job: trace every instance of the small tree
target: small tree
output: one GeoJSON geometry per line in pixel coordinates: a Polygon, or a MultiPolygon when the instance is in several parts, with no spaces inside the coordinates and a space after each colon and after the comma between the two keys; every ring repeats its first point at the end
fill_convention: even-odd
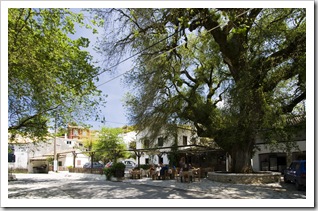
{"type": "Polygon", "coordinates": [[[110,159],[114,162],[116,162],[118,158],[124,158],[129,157],[129,153],[127,151],[126,146],[121,135],[122,133],[122,129],[120,128],[107,128],[103,127],[101,130],[97,139],[93,144],[93,149],[96,153],[96,156],[100,156],[102,158],[106,159],[110,159]]]}

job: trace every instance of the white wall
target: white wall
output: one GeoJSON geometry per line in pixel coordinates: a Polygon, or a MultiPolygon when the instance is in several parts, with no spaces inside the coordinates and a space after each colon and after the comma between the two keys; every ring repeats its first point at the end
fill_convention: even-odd
{"type": "MultiPolygon", "coordinates": [[[[183,144],[183,136],[187,136],[187,145],[188,145],[192,144],[190,139],[194,138],[198,139],[196,134],[192,134],[194,133],[192,131],[188,129],[178,128],[177,137],[177,142],[178,146],[182,146],[183,144]]],[[[163,132],[165,131],[162,131],[158,137],[157,136],[153,142],[155,146],[158,142],[158,138],[163,136],[165,137],[167,136],[166,142],[164,142],[162,147],[170,147],[174,143],[175,139],[174,135],[168,134],[168,135],[163,132]]],[[[157,164],[159,163],[159,159],[157,155],[149,155],[145,153],[140,159],[140,164],[144,164],[146,163],[146,159],[149,158],[149,163],[152,164],[157,164]]],[[[136,140],[136,148],[139,149],[143,149],[143,145],[142,140],[147,136],[148,132],[149,131],[145,130],[140,132],[136,135],[137,142],[136,140]]],[[[169,160],[167,154],[163,154],[162,156],[163,160],[163,164],[169,164],[169,160]]],[[[162,149],[159,151],[170,151],[170,149],[168,148],[166,149],[162,149]]],[[[187,147],[182,148],[185,149],[189,147],[187,147]]],[[[151,144],[149,147],[152,148],[151,144]]]]}
{"type": "MultiPolygon", "coordinates": [[[[84,164],[90,162],[89,157],[83,154],[77,154],[77,156],[75,160],[75,167],[78,168],[82,168],[84,164]],[[80,165],[76,164],[79,163],[76,161],[80,160],[81,162],[81,164],[80,165]]],[[[72,153],[68,153],[67,155],[66,153],[66,157],[63,160],[62,166],[63,165],[65,167],[72,166],[73,168],[73,155],[72,153]]]]}
{"type": "MultiPolygon", "coordinates": [[[[30,158],[42,157],[45,155],[52,154],[54,148],[53,139],[46,142],[40,143],[36,145],[31,143],[23,144],[14,144],[14,151],[16,162],[14,163],[10,163],[10,168],[14,169],[18,168],[27,169],[31,172],[33,171],[32,169],[35,164],[29,163],[30,158]]],[[[72,139],[57,138],[57,152],[62,151],[73,150],[73,146],[77,146],[77,139],[70,140],[72,139]],[[71,144],[67,144],[67,141],[71,141],[71,144]]],[[[89,157],[83,154],[78,154],[75,163],[76,167],[82,167],[85,163],[89,162],[89,157]],[[81,160],[81,165],[77,165],[77,160],[81,160]]],[[[68,153],[65,158],[59,158],[59,161],[62,161],[62,166],[66,167],[69,166],[73,166],[73,153],[68,153]]]]}
{"type": "MultiPolygon", "coordinates": [[[[260,171],[260,165],[259,156],[260,154],[271,153],[283,153],[287,151],[277,149],[274,151],[272,151],[268,145],[264,144],[260,144],[257,146],[261,149],[255,153],[252,160],[253,170],[256,171],[260,171]]],[[[305,140],[303,141],[297,141],[296,144],[298,145],[299,149],[294,149],[290,152],[296,152],[300,150],[301,151],[306,151],[306,142],[305,140]]],[[[279,148],[283,149],[284,147],[282,144],[279,148]]]]}
{"type": "Polygon", "coordinates": [[[11,167],[14,169],[27,169],[28,165],[28,148],[24,145],[16,145],[14,146],[15,150],[15,153],[14,151],[15,157],[15,162],[10,164],[10,168],[11,167]]]}
{"type": "Polygon", "coordinates": [[[129,146],[129,143],[133,141],[136,141],[136,137],[137,133],[134,131],[130,131],[132,132],[125,133],[122,135],[124,143],[126,144],[128,150],[129,146]]]}

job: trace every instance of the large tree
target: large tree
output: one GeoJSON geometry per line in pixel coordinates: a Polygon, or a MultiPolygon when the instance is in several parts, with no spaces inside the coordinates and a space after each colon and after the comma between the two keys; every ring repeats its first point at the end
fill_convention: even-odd
{"type": "Polygon", "coordinates": [[[48,128],[56,121],[64,125],[71,121],[82,122],[98,113],[99,106],[103,104],[104,99],[99,91],[94,84],[100,71],[99,67],[95,66],[93,59],[89,52],[84,50],[89,46],[90,42],[88,38],[81,37],[72,39],[71,37],[75,37],[75,30],[76,26],[84,25],[84,17],[82,13],[74,13],[67,9],[40,9],[22,8],[20,9],[9,9],[8,14],[8,95],[9,115],[8,119],[9,125],[8,131],[12,138],[17,134],[39,140],[45,138],[48,134],[48,128]]]}
{"type": "Polygon", "coordinates": [[[131,120],[136,124],[138,129],[149,128],[155,132],[167,124],[189,122],[195,126],[199,136],[212,138],[216,143],[232,156],[232,170],[236,172],[251,172],[251,161],[254,152],[256,139],[269,133],[277,135],[262,137],[269,141],[281,134],[288,132],[288,119],[299,113],[297,109],[306,98],[306,80],[305,76],[306,60],[306,13],[305,9],[243,9],[212,9],[206,8],[184,9],[170,8],[168,9],[112,9],[95,11],[107,22],[113,22],[122,32],[115,37],[107,36],[107,41],[101,42],[101,47],[111,59],[120,57],[123,51],[130,49],[132,54],[136,54],[135,65],[134,69],[128,73],[127,81],[135,86],[134,92],[127,99],[131,120]]]}

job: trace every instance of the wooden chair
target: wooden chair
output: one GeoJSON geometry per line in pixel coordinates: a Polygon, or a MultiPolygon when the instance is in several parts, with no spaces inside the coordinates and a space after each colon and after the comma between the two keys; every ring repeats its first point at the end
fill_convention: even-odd
{"type": "Polygon", "coordinates": [[[191,171],[182,171],[180,175],[181,182],[190,182],[192,175],[191,171]]]}
{"type": "Polygon", "coordinates": [[[175,178],[178,183],[180,179],[181,181],[180,174],[180,169],[181,168],[177,167],[174,172],[174,178],[175,178]]]}
{"type": "Polygon", "coordinates": [[[194,182],[197,177],[198,181],[201,181],[201,169],[199,168],[195,168],[191,170],[192,172],[192,179],[194,182]]]}
{"type": "Polygon", "coordinates": [[[131,173],[132,179],[141,179],[141,171],[139,170],[133,170],[131,173]]]}
{"type": "Polygon", "coordinates": [[[158,174],[157,178],[159,179],[166,180],[168,177],[168,170],[165,170],[163,175],[160,175],[160,171],[158,174]]]}
{"type": "Polygon", "coordinates": [[[150,176],[152,179],[153,180],[157,180],[158,178],[158,172],[155,170],[151,169],[150,172],[150,176]]]}

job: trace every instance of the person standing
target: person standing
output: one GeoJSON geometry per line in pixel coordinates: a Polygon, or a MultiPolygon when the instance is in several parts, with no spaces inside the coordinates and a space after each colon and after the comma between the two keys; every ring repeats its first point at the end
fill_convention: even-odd
{"type": "Polygon", "coordinates": [[[181,182],[183,182],[183,175],[184,177],[183,172],[186,171],[187,171],[187,166],[185,161],[185,157],[181,157],[180,161],[179,162],[180,171],[179,172],[181,182]]]}
{"type": "Polygon", "coordinates": [[[181,157],[180,161],[179,162],[180,171],[182,171],[186,164],[185,161],[185,157],[181,157]]]}

